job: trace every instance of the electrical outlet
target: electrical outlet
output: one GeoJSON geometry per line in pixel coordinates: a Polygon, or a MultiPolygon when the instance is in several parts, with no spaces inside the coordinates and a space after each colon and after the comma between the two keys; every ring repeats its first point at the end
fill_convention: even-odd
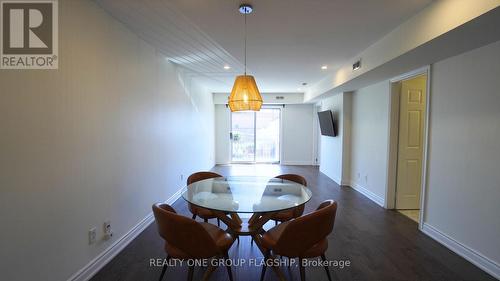
{"type": "Polygon", "coordinates": [[[103,226],[104,230],[104,238],[107,240],[113,237],[113,231],[111,227],[111,223],[108,219],[108,221],[105,221],[103,226]]]}
{"type": "Polygon", "coordinates": [[[368,177],[369,176],[365,175],[365,183],[368,183],[368,177]]]}
{"type": "Polygon", "coordinates": [[[184,179],[184,175],[182,173],[180,176],[180,180],[183,181],[184,179]]]}
{"type": "Polygon", "coordinates": [[[96,231],[96,227],[94,227],[90,229],[88,234],[89,238],[89,244],[94,244],[96,241],[97,236],[96,231]]]}

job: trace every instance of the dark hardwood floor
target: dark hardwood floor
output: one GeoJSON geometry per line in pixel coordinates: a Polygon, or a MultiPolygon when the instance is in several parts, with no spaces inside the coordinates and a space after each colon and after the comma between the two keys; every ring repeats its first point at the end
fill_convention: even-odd
{"type": "MultiPolygon", "coordinates": [[[[329,238],[329,248],[326,255],[328,260],[350,260],[350,266],[342,268],[331,267],[330,272],[336,276],[336,280],[465,280],[496,280],[489,275],[419,231],[415,222],[395,211],[384,209],[349,187],[340,187],[316,168],[311,166],[245,165],[217,166],[212,170],[224,175],[267,175],[272,176],[284,173],[295,173],[305,176],[314,197],[307,203],[305,213],[312,211],[325,199],[335,199],[338,203],[338,211],[333,232],[329,238]]],[[[91,280],[158,280],[162,267],[150,267],[150,258],[165,258],[162,239],[157,234],[156,225],[152,224],[96,275],[91,280]]],[[[230,251],[230,257],[248,259],[256,258],[260,260],[262,256],[256,246],[250,246],[249,237],[242,237],[239,244],[235,242],[230,251]]],[[[247,264],[233,269],[234,280],[259,280],[261,267],[247,264]]],[[[168,269],[164,280],[187,280],[187,266],[178,266],[168,269]]],[[[316,281],[327,279],[324,269],[320,267],[308,267],[306,271],[307,280],[316,281]]],[[[178,212],[191,216],[183,199],[178,199],[173,206],[178,212]]],[[[300,280],[298,268],[282,269],[289,280],[300,280]]],[[[210,280],[229,280],[224,268],[217,268],[210,280]]],[[[195,269],[194,280],[200,280],[205,268],[200,267],[195,269]]],[[[268,270],[265,280],[277,280],[275,273],[268,270]]],[[[159,202],[166,198],[158,198],[159,202]]]]}

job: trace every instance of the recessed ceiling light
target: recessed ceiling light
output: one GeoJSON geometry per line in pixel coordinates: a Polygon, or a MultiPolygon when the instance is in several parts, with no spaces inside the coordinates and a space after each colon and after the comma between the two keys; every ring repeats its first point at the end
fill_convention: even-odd
{"type": "Polygon", "coordinates": [[[328,66],[326,65],[324,65],[322,66],[321,67],[322,70],[327,70],[328,68],[328,66]]]}
{"type": "Polygon", "coordinates": [[[309,83],[303,82],[302,85],[305,86],[309,83]]]}
{"type": "Polygon", "coordinates": [[[224,68],[226,70],[228,70],[232,68],[228,65],[224,65],[223,69],[224,68]]]}

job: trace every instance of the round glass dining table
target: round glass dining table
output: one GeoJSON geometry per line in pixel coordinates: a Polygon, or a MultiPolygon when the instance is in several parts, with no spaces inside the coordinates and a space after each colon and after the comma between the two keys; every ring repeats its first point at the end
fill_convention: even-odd
{"type": "Polygon", "coordinates": [[[216,216],[228,226],[228,230],[237,236],[244,235],[249,235],[253,237],[254,241],[258,242],[255,236],[263,232],[262,226],[276,213],[298,207],[308,202],[312,195],[311,191],[305,186],[295,182],[287,180],[275,178],[240,176],[233,176],[231,177],[222,177],[203,180],[188,185],[183,192],[182,197],[188,202],[200,207],[212,210],[216,216]],[[237,213],[252,213],[252,216],[247,221],[243,221],[237,213]]]}
{"type": "Polygon", "coordinates": [[[297,207],[304,204],[310,200],[312,193],[307,187],[295,182],[287,180],[274,178],[238,176],[214,178],[198,181],[187,186],[182,195],[185,200],[194,205],[215,211],[219,211],[227,213],[264,213],[281,211],[297,207]]]}

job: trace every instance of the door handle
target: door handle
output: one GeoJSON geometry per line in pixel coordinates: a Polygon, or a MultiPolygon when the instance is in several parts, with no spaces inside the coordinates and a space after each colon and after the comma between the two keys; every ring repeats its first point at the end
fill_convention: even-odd
{"type": "Polygon", "coordinates": [[[233,133],[231,131],[229,135],[230,135],[230,140],[233,140],[233,133]]]}

